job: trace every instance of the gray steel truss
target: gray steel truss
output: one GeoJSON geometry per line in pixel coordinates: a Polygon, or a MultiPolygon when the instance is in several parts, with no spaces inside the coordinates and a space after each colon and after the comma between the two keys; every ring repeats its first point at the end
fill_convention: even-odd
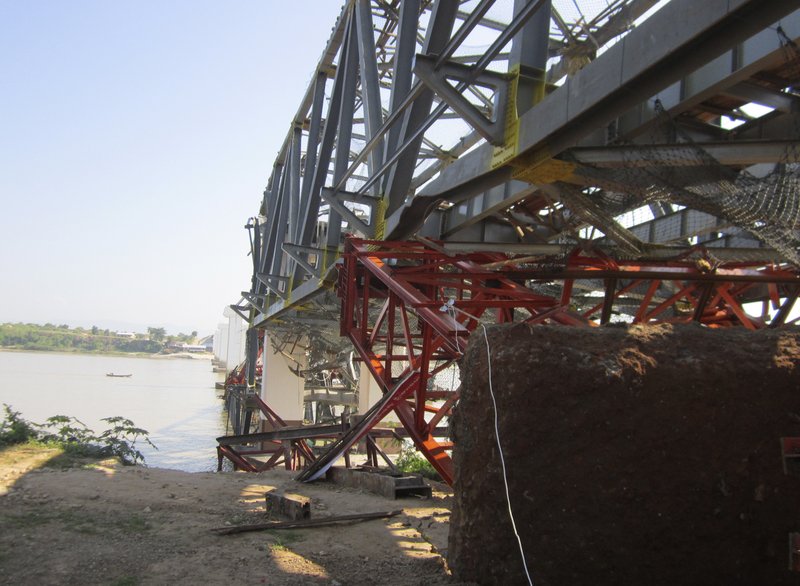
{"type": "Polygon", "coordinates": [[[634,183],[632,170],[671,169],[678,177],[707,171],[709,159],[730,175],[790,163],[786,154],[798,148],[797,119],[800,108],[800,67],[792,67],[792,44],[800,40],[800,11],[795,0],[670,0],[654,12],[655,0],[611,0],[599,11],[568,0],[347,0],[277,155],[258,213],[249,223],[254,267],[251,291],[242,293],[245,305],[235,306],[257,329],[279,315],[289,324],[297,307],[323,309],[327,320],[332,313],[333,267],[345,233],[386,240],[425,237],[464,247],[557,247],[568,241],[590,239],[632,257],[699,243],[743,255],[756,249],[768,260],[782,257],[763,238],[707,207],[644,197],[640,174],[634,183]],[[617,208],[600,195],[619,194],[617,208]]]}

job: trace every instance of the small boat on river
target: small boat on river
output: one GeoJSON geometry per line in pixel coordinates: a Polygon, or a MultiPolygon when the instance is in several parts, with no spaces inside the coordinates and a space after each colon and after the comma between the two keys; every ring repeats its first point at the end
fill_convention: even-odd
{"type": "Polygon", "coordinates": [[[132,373],[130,374],[124,374],[106,373],[107,378],[108,377],[123,378],[128,378],[132,377],[132,373]]]}

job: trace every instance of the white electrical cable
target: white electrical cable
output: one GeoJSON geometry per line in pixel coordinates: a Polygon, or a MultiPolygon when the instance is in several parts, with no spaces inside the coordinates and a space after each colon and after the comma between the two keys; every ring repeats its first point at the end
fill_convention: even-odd
{"type": "MultiPolygon", "coordinates": [[[[457,309],[454,307],[455,299],[448,299],[439,309],[440,312],[447,313],[449,317],[453,320],[453,325],[456,326],[461,325],[457,321],[455,313],[457,309]]],[[[455,338],[457,350],[461,354],[461,350],[458,335],[458,331],[456,327],[455,332],[455,338]]],[[[463,313],[465,313],[459,309],[457,310],[463,313]]]]}
{"type": "Polygon", "coordinates": [[[492,383],[492,373],[490,349],[486,327],[484,324],[481,324],[486,345],[487,357],[488,379],[488,385],[493,406],[495,433],[500,459],[508,509],[513,531],[517,540],[524,569],[529,585],[533,586],[533,582],[528,569],[521,539],[517,529],[513,514],[508,484],[506,468],[500,439],[497,406],[492,383]]]}
{"type": "MultiPolygon", "coordinates": [[[[480,324],[482,328],[486,345],[487,357],[488,385],[493,406],[493,410],[495,434],[500,459],[505,491],[507,505],[513,531],[518,543],[519,548],[524,570],[528,581],[529,586],[533,586],[533,582],[528,569],[521,538],[518,532],[512,510],[510,494],[504,457],[500,439],[497,404],[493,390],[491,358],[490,349],[486,327],[484,324],[480,324]]],[[[441,307],[440,311],[449,313],[452,312],[452,316],[455,322],[455,312],[457,311],[473,319],[478,323],[478,318],[456,307],[454,300],[450,300],[441,307]]],[[[456,334],[456,342],[458,346],[458,338],[456,334]]]]}
{"type": "MultiPolygon", "coordinates": [[[[454,324],[458,324],[456,317],[455,309],[451,304],[449,307],[450,310],[450,314],[453,320],[454,324]]],[[[459,354],[462,353],[458,337],[458,331],[456,328],[455,333],[455,337],[457,348],[459,354]]]]}

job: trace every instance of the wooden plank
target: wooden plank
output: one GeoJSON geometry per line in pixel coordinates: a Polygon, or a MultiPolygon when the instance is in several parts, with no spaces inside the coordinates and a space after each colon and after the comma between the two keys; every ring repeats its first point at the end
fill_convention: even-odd
{"type": "Polygon", "coordinates": [[[225,535],[256,531],[269,530],[290,529],[311,528],[330,525],[347,522],[355,522],[394,517],[403,512],[400,510],[386,512],[378,512],[336,516],[296,521],[276,522],[227,527],[210,529],[219,535],[225,535]]]}

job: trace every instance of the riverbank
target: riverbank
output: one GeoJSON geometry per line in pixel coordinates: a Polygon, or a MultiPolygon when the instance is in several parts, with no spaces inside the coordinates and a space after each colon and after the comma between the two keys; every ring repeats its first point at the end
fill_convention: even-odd
{"type": "Polygon", "coordinates": [[[58,326],[50,323],[42,325],[29,323],[0,323],[0,347],[22,351],[50,351],[86,354],[122,355],[139,354],[149,355],[167,353],[171,350],[181,349],[185,351],[206,350],[209,337],[198,340],[196,330],[190,334],[167,335],[164,328],[148,328],[147,333],[122,332],[113,332],[108,329],[102,330],[95,326],[89,329],[80,327],[70,328],[66,323],[58,326]],[[200,345],[188,345],[198,341],[200,345]]]}
{"type": "Polygon", "coordinates": [[[173,353],[160,353],[150,356],[154,358],[177,359],[204,360],[211,361],[215,356],[209,352],[198,353],[190,352],[175,352],[173,353]]]}
{"type": "Polygon", "coordinates": [[[276,470],[260,474],[230,473],[190,473],[164,469],[122,466],[115,462],[65,462],[57,450],[23,445],[0,451],[0,566],[2,583],[19,585],[62,584],[150,585],[161,584],[269,584],[276,585],[339,584],[450,585],[440,552],[446,548],[451,494],[437,489],[431,499],[388,500],[378,496],[325,483],[295,484],[289,471],[276,470]],[[264,493],[278,487],[313,499],[312,517],[404,509],[401,516],[349,525],[219,536],[211,532],[211,528],[265,521],[264,493]]]}
{"type": "Polygon", "coordinates": [[[215,356],[210,352],[195,353],[185,352],[171,352],[167,353],[163,352],[152,353],[144,352],[84,351],[78,349],[74,350],[67,350],[33,349],[18,347],[0,347],[0,352],[21,353],[34,353],[64,355],[99,356],[140,358],[168,358],[183,359],[212,360],[215,356]]]}

